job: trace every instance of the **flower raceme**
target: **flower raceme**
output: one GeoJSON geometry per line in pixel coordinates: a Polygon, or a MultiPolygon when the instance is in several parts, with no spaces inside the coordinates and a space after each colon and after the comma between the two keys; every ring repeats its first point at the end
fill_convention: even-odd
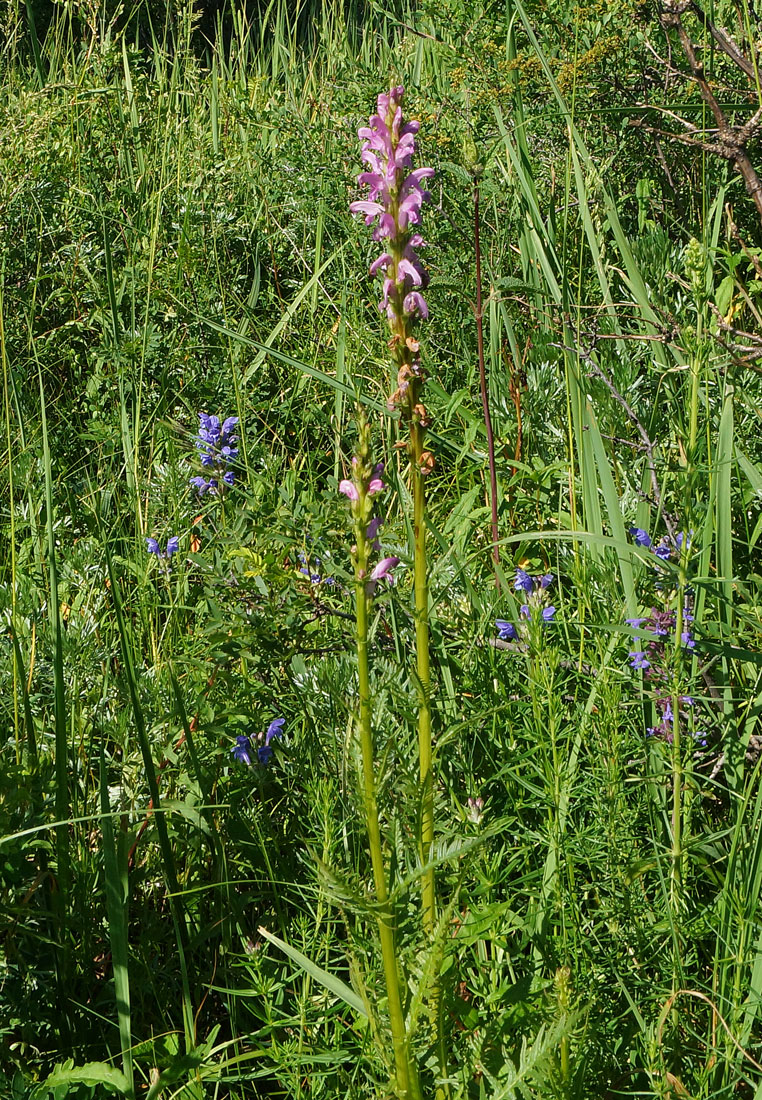
{"type": "MultiPolygon", "coordinates": [[[[522,619],[532,621],[536,610],[540,622],[547,623],[553,620],[556,610],[554,606],[546,604],[544,593],[553,581],[553,574],[549,574],[533,577],[523,569],[517,568],[514,586],[517,593],[521,592],[525,594],[527,602],[520,606],[520,615],[522,619]]],[[[497,619],[496,624],[499,640],[521,640],[526,628],[521,625],[517,626],[507,620],[497,619]]]]}
{"type": "MultiPolygon", "coordinates": [[[[272,741],[275,737],[282,738],[285,721],[283,718],[277,718],[271,722],[266,733],[259,735],[258,739],[262,742],[256,750],[256,758],[260,764],[267,765],[273,753],[272,741]]],[[[236,743],[231,750],[235,761],[251,766],[254,752],[252,738],[246,735],[238,735],[236,739],[236,743]]]]}
{"type": "Polygon", "coordinates": [[[369,187],[368,199],[350,203],[350,212],[364,214],[366,225],[371,226],[377,220],[372,239],[384,243],[382,252],[370,266],[370,274],[384,273],[383,297],[378,307],[392,324],[405,317],[428,317],[428,306],[420,291],[428,284],[428,276],[414,250],[425,243],[415,228],[420,224],[422,204],[430,199],[430,194],[421,187],[422,181],[434,175],[434,168],[423,167],[410,170],[415,150],[415,137],[421,125],[415,119],[403,124],[402,103],[405,89],[400,85],[377,97],[377,112],[371,116],[367,127],[361,127],[357,133],[363,142],[361,157],[370,170],[359,173],[358,182],[369,187]]]}
{"type": "Polygon", "coordinates": [[[352,460],[351,478],[344,479],[339,483],[338,490],[349,499],[356,541],[352,549],[352,558],[358,583],[364,584],[366,595],[372,597],[379,582],[383,580],[393,584],[393,571],[400,561],[397,557],[388,556],[381,559],[371,568],[371,558],[380,552],[379,534],[382,523],[381,517],[373,514],[375,507],[374,498],[386,490],[386,485],[383,480],[384,462],[374,463],[371,455],[369,427],[365,418],[361,415],[357,452],[352,460]]]}
{"type": "Polygon", "coordinates": [[[164,551],[162,551],[159,542],[154,538],[150,537],[146,539],[147,552],[154,555],[160,560],[167,560],[179,550],[179,536],[173,536],[169,538],[164,551]]]}
{"type": "MultiPolygon", "coordinates": [[[[644,648],[640,650],[634,650],[629,653],[630,665],[633,669],[646,671],[654,666],[650,675],[652,679],[662,675],[665,661],[665,640],[675,635],[676,619],[675,611],[671,609],[662,610],[653,607],[649,616],[627,619],[625,623],[637,630],[643,628],[644,648]]],[[[695,641],[688,626],[694,619],[687,603],[683,611],[683,626],[680,639],[683,647],[688,650],[695,649],[695,641]]]]}
{"type": "Polygon", "coordinates": [[[419,344],[414,335],[414,323],[429,316],[428,305],[422,293],[428,284],[428,275],[416,251],[425,243],[419,231],[423,204],[431,198],[422,183],[435,174],[433,168],[411,166],[416,150],[415,138],[421,124],[414,120],[403,122],[403,86],[397,86],[377,97],[377,111],[358,132],[362,145],[361,156],[367,167],[358,177],[358,182],[369,188],[368,198],[350,203],[350,212],[364,215],[366,225],[374,225],[372,238],[381,244],[382,252],[370,265],[370,274],[383,276],[380,311],[387,318],[392,334],[389,346],[397,372],[396,388],[386,403],[391,411],[398,409],[419,435],[413,460],[421,474],[427,475],[435,467],[431,452],[422,449],[422,433],[429,427],[429,416],[420,396],[425,377],[419,356],[419,344]]]}
{"type": "Polygon", "coordinates": [[[232,466],[238,456],[238,450],[234,445],[237,441],[237,437],[234,433],[239,417],[231,416],[221,422],[219,416],[200,413],[199,418],[200,425],[195,444],[199,452],[201,464],[208,476],[197,475],[189,480],[196,489],[200,497],[206,494],[219,495],[234,485],[235,475],[232,466]]]}

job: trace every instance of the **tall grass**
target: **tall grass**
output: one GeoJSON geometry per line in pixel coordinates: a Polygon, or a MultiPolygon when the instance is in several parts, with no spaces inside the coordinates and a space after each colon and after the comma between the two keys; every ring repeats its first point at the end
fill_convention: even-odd
{"type": "MultiPolygon", "coordinates": [[[[390,487],[383,549],[403,559],[396,586],[365,623],[374,672],[376,794],[401,973],[400,1007],[426,1092],[462,1097],[760,1096],[760,642],[758,372],[715,339],[719,279],[739,249],[727,220],[728,201],[748,241],[755,230],[734,180],[709,163],[681,212],[667,197],[638,220],[634,182],[662,169],[590,85],[591,16],[576,6],[573,40],[559,40],[543,9],[513,1],[508,12],[457,4],[435,11],[274,1],[258,10],[234,7],[201,24],[193,10],[139,10],[132,21],[108,9],[8,7],[3,48],[0,345],[3,375],[1,708],[7,767],[0,783],[3,1037],[0,1093],[22,1097],[124,1095],[373,1097],[389,1081],[382,960],[369,929],[376,920],[357,778],[349,568],[335,483],[347,472],[346,425],[358,391],[386,459],[390,487]],[[408,669],[416,628],[408,490],[387,411],[384,332],[371,321],[365,235],[350,220],[357,127],[386,79],[404,81],[439,181],[428,226],[433,277],[425,359],[437,465],[428,490],[434,759],[432,847],[421,861],[415,678],[408,669]],[[650,683],[628,664],[638,631],[624,622],[664,605],[681,614],[688,598],[696,649],[676,651],[675,694],[696,699],[670,745],[645,733],[655,720],[650,683]],[[476,369],[468,139],[480,154],[485,343],[498,465],[501,589],[494,587],[490,506],[483,492],[487,455],[476,369]],[[222,501],[190,495],[198,411],[239,415],[242,455],[237,487],[222,501]],[[512,570],[555,573],[556,620],[523,645],[496,641],[495,618],[522,624],[512,570]],[[236,763],[231,747],[284,716],[287,734],[267,768],[236,763]],[[631,525],[660,538],[691,531],[690,548],[655,575],[653,554],[633,544],[631,525]],[[441,902],[436,927],[423,946],[416,890],[435,865],[441,902]],[[442,989],[447,1073],[423,1008],[431,985],[442,989]],[[170,571],[149,567],[145,536],[182,538],[170,571]]],[[[752,326],[758,279],[751,258],[734,266],[733,317],[752,326]]]]}

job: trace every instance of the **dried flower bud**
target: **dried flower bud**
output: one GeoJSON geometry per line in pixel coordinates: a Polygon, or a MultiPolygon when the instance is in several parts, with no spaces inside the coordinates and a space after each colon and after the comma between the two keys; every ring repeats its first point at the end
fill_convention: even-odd
{"type": "Polygon", "coordinates": [[[418,403],[413,410],[413,417],[419,422],[421,427],[425,429],[429,427],[431,422],[427,411],[425,407],[422,403],[418,403]]]}

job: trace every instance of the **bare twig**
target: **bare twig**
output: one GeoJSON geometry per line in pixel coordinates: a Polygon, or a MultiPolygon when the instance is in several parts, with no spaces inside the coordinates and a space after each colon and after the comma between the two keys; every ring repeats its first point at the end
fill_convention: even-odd
{"type": "MultiPolygon", "coordinates": [[[[697,56],[697,49],[682,21],[682,16],[690,10],[698,14],[721,49],[746,76],[753,78],[754,66],[722,29],[715,26],[694,0],[681,0],[677,2],[663,4],[660,21],[666,32],[675,31],[688,64],[691,78],[696,82],[702,98],[709,109],[716,123],[717,142],[708,143],[696,137],[659,130],[637,121],[643,128],[714,154],[728,160],[742,176],[747,190],[762,221],[762,183],[748,155],[747,147],[762,126],[762,106],[740,127],[730,124],[716,97],[702,61],[697,56]]],[[[685,120],[678,119],[689,132],[691,127],[685,120]]]]}

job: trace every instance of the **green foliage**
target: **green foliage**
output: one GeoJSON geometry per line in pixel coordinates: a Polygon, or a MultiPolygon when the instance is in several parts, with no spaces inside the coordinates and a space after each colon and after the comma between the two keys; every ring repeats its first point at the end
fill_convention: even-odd
{"type": "MultiPolygon", "coordinates": [[[[646,4],[440,4],[388,10],[327,2],[231,10],[3,7],[0,355],[3,392],[0,470],[0,721],[4,752],[0,802],[0,1094],[20,1100],[111,1095],[330,1098],[384,1096],[389,1041],[356,767],[354,634],[347,518],[335,488],[353,448],[348,428],[356,395],[366,403],[390,484],[382,547],[401,559],[396,586],[376,602],[371,637],[380,814],[393,881],[408,1014],[426,1091],[451,1097],[757,1096],[761,1081],[760,794],[762,473],[759,224],[752,204],[725,165],[631,124],[673,110],[697,121],[702,103],[690,83],[664,83],[653,56],[667,51],[665,33],[646,4]],[[346,212],[359,166],[356,132],[386,78],[404,80],[436,180],[426,223],[432,314],[422,341],[437,466],[429,481],[439,927],[430,941],[420,935],[415,683],[408,669],[415,631],[405,473],[384,408],[389,385],[365,235],[346,212]],[[623,622],[688,596],[697,646],[668,659],[673,684],[696,700],[679,749],[645,733],[655,723],[652,683],[628,666],[637,631],[623,622]],[[494,586],[484,483],[486,448],[476,378],[470,169],[481,170],[487,365],[499,463],[502,588],[494,586]],[[223,500],[191,495],[198,410],[241,417],[238,483],[223,500]],[[517,567],[555,574],[556,618],[524,648],[495,642],[495,618],[521,621],[512,578],[517,567]],[[451,1079],[438,1082],[424,991],[440,976],[451,1079]],[[653,555],[627,536],[631,524],[660,537],[692,531],[690,551],[655,575],[653,555]],[[256,737],[279,715],[287,730],[268,767],[234,760],[236,737],[256,737]],[[170,570],[145,553],[145,538],[180,536],[170,570]]],[[[714,16],[747,43],[755,24],[751,8],[726,6],[714,16]]],[[[731,83],[726,60],[717,58],[716,80],[731,83]]]]}

